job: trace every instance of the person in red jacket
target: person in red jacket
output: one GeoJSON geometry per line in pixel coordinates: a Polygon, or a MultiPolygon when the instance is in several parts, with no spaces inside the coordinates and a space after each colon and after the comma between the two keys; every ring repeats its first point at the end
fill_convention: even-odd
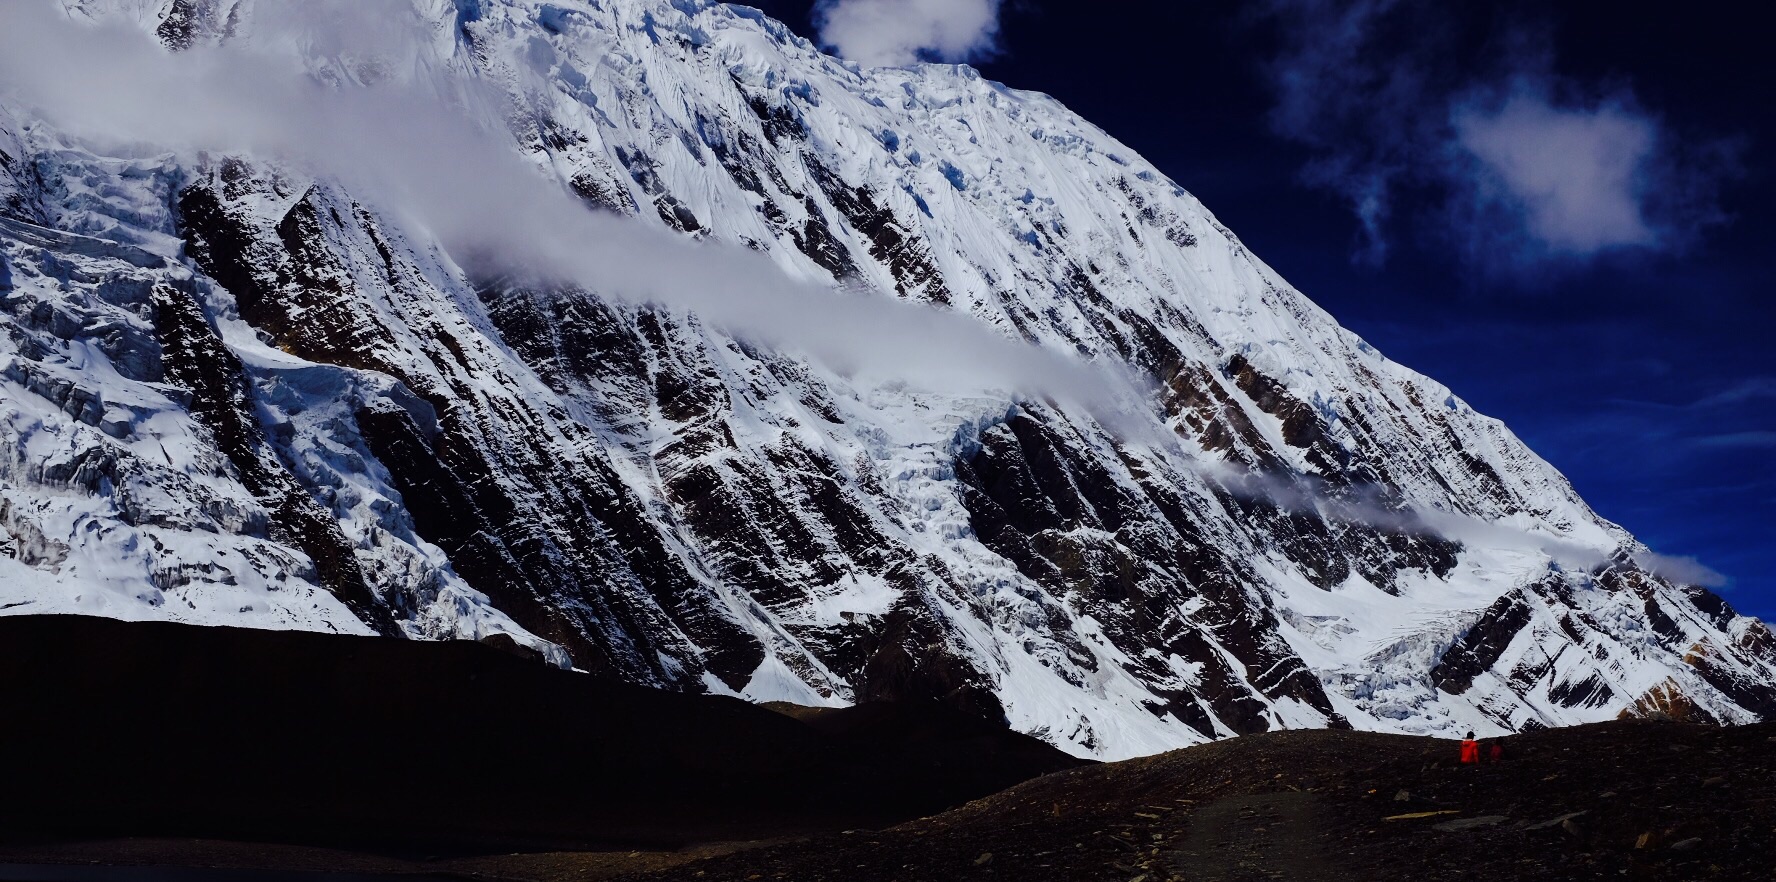
{"type": "Polygon", "coordinates": [[[1490,743],[1487,752],[1487,763],[1498,763],[1502,761],[1504,757],[1504,749],[1501,740],[1495,740],[1490,743]]]}
{"type": "Polygon", "coordinates": [[[1460,764],[1478,764],[1480,760],[1480,750],[1474,732],[1470,731],[1462,741],[1460,747],[1460,764]]]}

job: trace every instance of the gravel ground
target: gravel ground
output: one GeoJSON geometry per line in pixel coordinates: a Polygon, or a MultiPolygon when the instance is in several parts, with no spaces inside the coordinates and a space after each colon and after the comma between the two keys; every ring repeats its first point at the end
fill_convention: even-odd
{"type": "Polygon", "coordinates": [[[1499,880],[1547,879],[1770,880],[1776,860],[1776,723],[1728,730],[1646,722],[1621,722],[1506,738],[1507,758],[1497,765],[1461,767],[1452,741],[1361,733],[1314,731],[1248,737],[1148,758],[1048,775],[950,812],[883,831],[840,834],[688,862],[675,867],[613,876],[625,880],[779,880],[849,882],[990,879],[1142,882],[1233,880],[1499,880]]]}

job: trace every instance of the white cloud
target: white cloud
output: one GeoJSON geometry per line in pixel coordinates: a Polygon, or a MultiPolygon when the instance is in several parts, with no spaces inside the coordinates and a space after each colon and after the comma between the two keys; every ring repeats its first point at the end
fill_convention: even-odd
{"type": "MultiPolygon", "coordinates": [[[[1358,491],[1354,497],[1333,492],[1312,476],[1282,477],[1248,472],[1238,467],[1215,461],[1196,461],[1192,468],[1202,477],[1245,499],[1266,499],[1285,511],[1322,517],[1329,521],[1364,525],[1388,533],[1437,536],[1473,547],[1542,552],[1553,562],[1570,569],[1590,571],[1615,563],[1614,550],[1580,543],[1537,530],[1527,530],[1458,513],[1429,509],[1396,508],[1374,495],[1358,491]]],[[[1634,563],[1644,571],[1675,583],[1715,588],[1728,586],[1729,578],[1692,557],[1664,555],[1642,547],[1627,550],[1634,563]]]]}
{"type": "Polygon", "coordinates": [[[1457,144],[1479,162],[1481,173],[1475,182],[1479,198],[1501,199],[1520,215],[1527,232],[1553,252],[1584,255],[1622,246],[1657,246],[1658,238],[1643,213],[1643,174],[1657,147],[1656,123],[1621,106],[1605,105],[1590,109],[1558,109],[1541,95],[1517,94],[1491,114],[1468,106],[1455,111],[1454,126],[1457,144]]]}
{"type": "MultiPolygon", "coordinates": [[[[75,25],[53,3],[17,2],[0,31],[0,95],[36,110],[65,133],[121,149],[147,144],[188,153],[215,151],[278,159],[338,182],[436,237],[457,262],[496,274],[542,279],[633,302],[683,310],[746,339],[865,376],[958,394],[1014,392],[1085,402],[1108,421],[1127,422],[1116,411],[1145,392],[1121,372],[1007,338],[967,315],[789,276],[766,255],[733,245],[691,241],[667,230],[588,209],[557,182],[540,175],[502,131],[477,124],[464,105],[499,99],[465,74],[427,68],[421,81],[381,78],[360,85],[307,77],[287,52],[267,51],[246,40],[170,54],[134,26],[75,25]]],[[[327,6],[278,0],[297,32],[325,33],[327,6]]],[[[381,31],[393,39],[422,34],[426,28],[402,27],[381,31]]],[[[384,54],[398,58],[410,50],[386,45],[384,54]]]]}
{"type": "Polygon", "coordinates": [[[993,53],[997,41],[1000,0],[824,0],[817,8],[821,42],[836,49],[842,56],[865,66],[899,66],[913,63],[926,54],[947,61],[965,61],[993,53]]]}
{"type": "Polygon", "coordinates": [[[1633,556],[1636,563],[1649,572],[1674,583],[1711,588],[1729,587],[1731,579],[1689,556],[1667,556],[1648,551],[1642,551],[1633,556]]]}
{"type": "Polygon", "coordinates": [[[1721,184],[1739,175],[1739,143],[1682,131],[1636,103],[1627,86],[1604,87],[1559,75],[1552,45],[1535,18],[1509,23],[1487,39],[1488,53],[1479,59],[1463,49],[1475,36],[1472,23],[1444,4],[1375,0],[1263,0],[1279,43],[1266,68],[1277,100],[1270,119],[1273,131],[1312,150],[1302,180],[1344,198],[1362,226],[1358,260],[1380,264],[1404,227],[1442,238],[1485,271],[1539,270],[1616,251],[1673,252],[1689,247],[1705,230],[1728,220],[1719,207],[1721,184]]]}

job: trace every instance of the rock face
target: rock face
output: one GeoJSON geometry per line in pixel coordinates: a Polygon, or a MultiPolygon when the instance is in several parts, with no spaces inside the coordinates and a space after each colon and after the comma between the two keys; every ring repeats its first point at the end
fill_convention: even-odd
{"type": "MultiPolygon", "coordinates": [[[[450,69],[503,90],[513,147],[596,210],[769,254],[786,272],[934,305],[1036,345],[1129,367],[1157,384],[1147,418],[1178,443],[1134,444],[1075,407],[1002,395],[938,393],[860,378],[725,334],[680,311],[472,275],[391,207],[253,156],[104,155],[0,107],[0,437],[0,603],[16,613],[61,611],[275,627],[504,639],[594,673],[637,683],[825,705],[908,696],[936,698],[1086,755],[1114,758],[1280,726],[1494,732],[1654,713],[1738,723],[1776,715],[1776,638],[1710,593],[1657,576],[1633,537],[1592,513],[1554,469],[1447,389],[1377,354],[1261,263],[1180,186],[1051,99],[984,81],[966,66],[862,71],[825,56],[755,11],[691,0],[414,2],[429,35],[402,69],[450,69]]],[[[251,0],[167,0],[140,21],[170,50],[256,38],[251,0]]],[[[311,54],[314,74],[351,89],[367,59],[311,54]]],[[[130,3],[83,0],[73,10],[103,20],[130,3]]]]}

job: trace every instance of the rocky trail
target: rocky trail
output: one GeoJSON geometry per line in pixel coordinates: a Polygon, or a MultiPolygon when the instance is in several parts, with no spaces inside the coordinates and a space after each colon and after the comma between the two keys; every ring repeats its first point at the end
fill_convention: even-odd
{"type": "Polygon", "coordinates": [[[1215,801],[1193,813],[1186,834],[1174,854],[1174,873],[1204,882],[1252,882],[1256,880],[1311,878],[1330,880],[1356,879],[1340,868],[1331,848],[1332,830],[1317,796],[1294,791],[1233,797],[1215,801]]]}

